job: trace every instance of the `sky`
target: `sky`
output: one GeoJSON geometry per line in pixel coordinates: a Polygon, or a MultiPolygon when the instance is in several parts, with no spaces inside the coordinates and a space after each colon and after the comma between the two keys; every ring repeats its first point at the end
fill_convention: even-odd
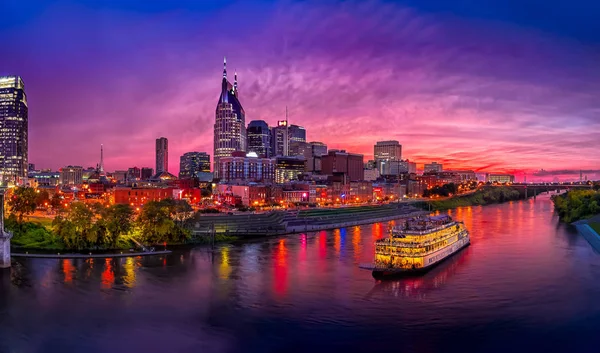
{"type": "Polygon", "coordinates": [[[20,75],[25,82],[29,105],[29,160],[39,168],[58,168],[67,165],[94,166],[100,159],[100,144],[104,145],[106,170],[119,170],[134,166],[154,166],[154,139],[163,136],[169,139],[169,172],[178,173],[180,155],[191,150],[213,153],[213,126],[221,79],[223,57],[227,56],[228,72],[238,71],[240,100],[246,111],[246,122],[261,119],[273,124],[284,117],[287,105],[290,122],[306,127],[308,141],[322,141],[330,147],[364,154],[370,160],[375,141],[395,139],[403,145],[403,157],[420,164],[438,160],[448,169],[467,169],[528,175],[528,180],[579,178],[580,169],[590,178],[600,179],[600,23],[600,3],[593,1],[436,0],[296,1],[153,1],[137,0],[39,1],[1,0],[0,45],[0,75],[20,75]]]}

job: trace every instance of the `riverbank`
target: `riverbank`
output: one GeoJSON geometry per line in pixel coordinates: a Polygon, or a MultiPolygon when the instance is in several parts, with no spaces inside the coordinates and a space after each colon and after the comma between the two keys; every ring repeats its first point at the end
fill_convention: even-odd
{"type": "Polygon", "coordinates": [[[556,211],[563,222],[570,223],[595,217],[600,217],[600,191],[596,190],[570,190],[564,194],[554,196],[552,199],[556,211]]]}
{"type": "Polygon", "coordinates": [[[459,195],[443,200],[426,201],[418,204],[422,209],[430,209],[433,211],[443,211],[459,207],[478,206],[482,206],[502,203],[510,201],[514,201],[523,200],[532,195],[527,195],[524,189],[522,190],[505,186],[488,186],[466,195],[459,195]]]}
{"type": "Polygon", "coordinates": [[[112,253],[100,254],[80,254],[76,253],[64,254],[56,253],[58,254],[24,253],[12,253],[10,257],[33,258],[40,258],[63,259],[77,259],[100,258],[118,258],[129,257],[150,256],[167,255],[173,252],[169,250],[162,250],[164,251],[142,252],[126,252],[111,254],[112,253]]]}
{"type": "Polygon", "coordinates": [[[392,204],[334,208],[326,209],[313,209],[283,212],[277,211],[262,214],[197,216],[193,221],[192,240],[199,239],[210,239],[214,236],[234,236],[241,239],[275,236],[302,232],[317,231],[361,225],[379,222],[385,222],[400,218],[410,217],[429,213],[408,203],[394,203],[392,204]]]}

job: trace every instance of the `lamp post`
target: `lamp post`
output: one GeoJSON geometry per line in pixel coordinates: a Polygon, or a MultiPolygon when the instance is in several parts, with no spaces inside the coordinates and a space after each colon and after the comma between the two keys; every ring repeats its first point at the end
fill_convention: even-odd
{"type": "Polygon", "coordinates": [[[12,233],[4,231],[4,194],[5,188],[0,186],[0,269],[7,268],[11,266],[10,246],[10,240],[12,237],[12,233]]]}

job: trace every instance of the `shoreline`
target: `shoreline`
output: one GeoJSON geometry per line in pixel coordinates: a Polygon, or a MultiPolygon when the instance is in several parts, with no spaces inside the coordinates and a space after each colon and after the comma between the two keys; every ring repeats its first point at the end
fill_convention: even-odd
{"type": "MultiPolygon", "coordinates": [[[[445,201],[456,199],[462,199],[462,204],[447,208],[437,209],[433,206],[430,211],[423,209],[422,205],[434,205],[434,201],[422,201],[404,202],[341,208],[332,208],[314,209],[286,212],[274,212],[259,214],[223,215],[200,216],[191,228],[193,238],[188,243],[168,244],[178,247],[199,247],[219,243],[231,243],[243,241],[269,238],[280,236],[366,225],[382,222],[388,222],[398,219],[406,218],[464,207],[485,206],[504,203],[511,201],[521,201],[525,199],[507,200],[503,202],[491,202],[483,204],[467,199],[471,196],[458,195],[445,201]],[[210,236],[215,236],[214,243],[210,236]]],[[[23,253],[24,248],[16,248],[12,256],[18,257],[59,258],[101,258],[139,256],[160,255],[161,252],[146,253],[96,254],[66,254],[62,255],[52,254],[31,254],[23,253]]],[[[32,251],[57,251],[41,248],[27,248],[32,251]]]]}
{"type": "Polygon", "coordinates": [[[161,250],[163,251],[145,252],[122,253],[118,254],[78,254],[74,253],[60,254],[40,254],[18,253],[12,253],[10,257],[25,258],[37,258],[60,259],[78,259],[101,258],[122,258],[127,257],[150,256],[167,255],[173,252],[170,250],[161,250]]]}

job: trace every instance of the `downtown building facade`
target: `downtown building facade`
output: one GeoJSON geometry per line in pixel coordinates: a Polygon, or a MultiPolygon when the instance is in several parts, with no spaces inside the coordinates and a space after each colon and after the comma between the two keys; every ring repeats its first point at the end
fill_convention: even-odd
{"type": "Polygon", "coordinates": [[[229,156],[227,157],[220,157],[219,162],[220,167],[218,171],[221,182],[228,183],[243,183],[247,182],[268,183],[273,183],[275,180],[275,176],[276,160],[269,158],[263,158],[243,156],[229,156]]]}
{"type": "Polygon", "coordinates": [[[402,158],[402,147],[397,140],[388,140],[386,141],[378,141],[374,146],[374,156],[376,167],[381,175],[398,174],[392,172],[391,167],[394,161],[400,161],[402,158]]]}
{"type": "Polygon", "coordinates": [[[179,179],[189,179],[195,177],[197,173],[203,172],[204,173],[210,173],[210,157],[207,153],[203,152],[188,152],[180,157],[180,166],[179,179]]]}
{"type": "Polygon", "coordinates": [[[18,76],[6,76],[0,78],[0,181],[3,185],[10,184],[20,184],[24,183],[28,175],[28,105],[23,80],[18,76]]]}
{"type": "Polygon", "coordinates": [[[253,120],[248,124],[247,131],[247,150],[249,153],[254,152],[258,157],[265,158],[269,158],[272,156],[271,147],[272,149],[271,138],[271,130],[266,122],[262,120],[253,120]]]}
{"type": "Polygon", "coordinates": [[[364,180],[364,163],[362,154],[349,153],[344,150],[330,150],[327,155],[321,157],[322,174],[330,175],[339,181],[345,184],[352,181],[359,181],[364,180]]]}
{"type": "Polygon", "coordinates": [[[220,158],[229,157],[236,151],[246,152],[247,148],[246,145],[247,141],[245,119],[245,112],[239,100],[237,78],[237,74],[234,75],[234,84],[232,85],[227,78],[226,62],[224,59],[224,65],[221,91],[215,112],[214,137],[214,152],[213,156],[214,162],[213,169],[215,173],[215,177],[221,178],[220,158]]]}

